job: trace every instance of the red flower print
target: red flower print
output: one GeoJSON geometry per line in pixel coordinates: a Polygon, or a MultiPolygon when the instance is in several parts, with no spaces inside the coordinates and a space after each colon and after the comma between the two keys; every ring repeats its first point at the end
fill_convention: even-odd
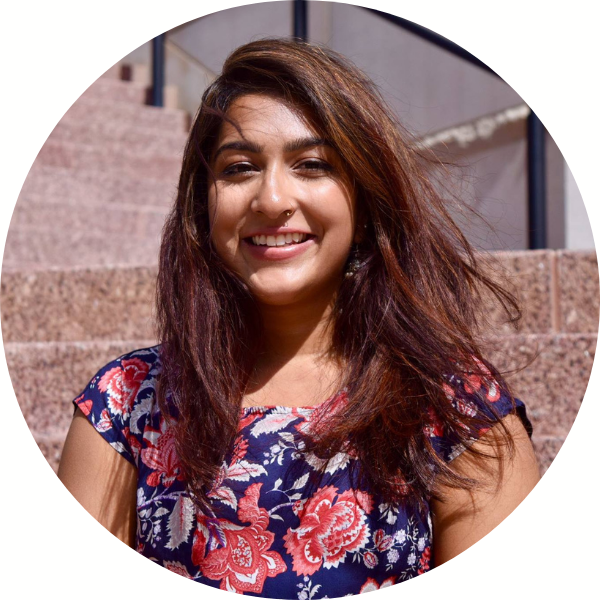
{"type": "Polygon", "coordinates": [[[238,431],[242,431],[248,427],[257,419],[264,415],[260,412],[256,411],[249,412],[248,414],[243,414],[245,413],[244,409],[241,409],[241,415],[240,420],[238,426],[238,431]]]}
{"type": "Polygon", "coordinates": [[[100,416],[100,419],[95,425],[96,430],[102,433],[107,431],[112,428],[112,422],[109,413],[107,409],[103,409],[100,416]]]}
{"type": "Polygon", "coordinates": [[[202,523],[205,519],[200,516],[198,520],[198,525],[194,533],[191,559],[194,565],[201,565],[206,555],[206,551],[207,537],[205,533],[205,528],[202,523]]]}
{"type": "Polygon", "coordinates": [[[431,552],[431,548],[427,547],[423,552],[419,560],[419,565],[418,574],[420,575],[424,573],[430,569],[431,552]]]}
{"type": "Polygon", "coordinates": [[[477,409],[473,403],[458,399],[456,405],[456,407],[460,413],[474,418],[477,414],[477,409]]]}
{"type": "Polygon", "coordinates": [[[190,579],[192,579],[192,577],[188,572],[186,568],[182,563],[174,561],[165,561],[162,565],[168,569],[168,570],[190,579]]]}
{"type": "Polygon", "coordinates": [[[237,462],[243,460],[246,455],[248,446],[248,440],[243,437],[242,435],[238,435],[235,441],[234,447],[231,458],[230,462],[230,466],[232,466],[237,462]]]}
{"type": "Polygon", "coordinates": [[[443,424],[435,410],[431,406],[427,409],[429,420],[424,429],[425,433],[428,437],[442,437],[444,434],[444,429],[443,424]]]}
{"type": "Polygon", "coordinates": [[[378,558],[373,552],[369,551],[368,551],[364,553],[363,557],[365,565],[367,568],[371,569],[377,566],[378,562],[379,562],[378,558]]]}
{"type": "Polygon", "coordinates": [[[469,394],[477,393],[483,388],[487,387],[485,394],[488,401],[495,402],[500,399],[500,390],[497,382],[493,379],[489,370],[482,362],[475,358],[474,361],[477,365],[479,372],[477,373],[468,373],[463,376],[464,382],[464,389],[469,394]]]}
{"type": "Polygon", "coordinates": [[[317,421],[324,417],[334,414],[347,407],[349,399],[346,391],[341,391],[316,407],[311,418],[317,421]]]}
{"type": "Polygon", "coordinates": [[[130,431],[130,427],[126,427],[123,429],[123,433],[129,444],[132,449],[137,456],[142,447],[141,443],[139,441],[130,431]]]}
{"type": "Polygon", "coordinates": [[[379,585],[375,579],[369,577],[365,583],[364,583],[359,592],[360,594],[378,590],[389,587],[395,583],[395,577],[390,577],[385,580],[379,585]]]}
{"type": "Polygon", "coordinates": [[[356,492],[356,498],[352,491],[346,491],[338,495],[336,486],[327,486],[317,491],[300,510],[300,525],[294,529],[289,529],[284,537],[286,549],[293,559],[293,570],[300,575],[312,575],[323,566],[327,568],[336,567],[340,562],[344,562],[347,553],[355,552],[365,545],[370,534],[365,515],[371,511],[372,503],[370,495],[363,492],[356,492]]]}
{"type": "Polygon", "coordinates": [[[85,416],[89,416],[93,407],[93,401],[88,399],[89,400],[84,400],[84,393],[80,397],[75,400],[76,404],[85,416]]]}
{"type": "Polygon", "coordinates": [[[223,547],[210,550],[204,559],[200,546],[205,544],[206,537],[204,533],[195,537],[192,560],[201,567],[203,575],[214,580],[220,580],[220,589],[238,593],[250,592],[261,594],[266,578],[276,576],[286,570],[285,562],[278,553],[269,550],[274,540],[274,534],[268,531],[269,516],[267,510],[257,507],[262,483],[249,485],[243,498],[239,499],[238,517],[241,521],[250,523],[249,527],[241,527],[225,520],[219,519],[220,530],[224,536],[223,547]]]}
{"type": "Polygon", "coordinates": [[[123,359],[120,366],[112,368],[103,375],[98,383],[98,388],[103,392],[108,393],[108,407],[113,414],[120,415],[125,415],[129,414],[133,406],[133,402],[141,384],[149,372],[149,365],[145,362],[137,358],[123,359]]]}
{"type": "Polygon", "coordinates": [[[380,529],[374,532],[373,539],[375,545],[378,551],[383,552],[388,550],[393,544],[393,537],[385,534],[384,530],[380,529]]]}
{"type": "Polygon", "coordinates": [[[448,400],[453,400],[455,396],[455,391],[449,384],[445,383],[442,385],[444,392],[448,400]]]}
{"type": "Polygon", "coordinates": [[[153,430],[148,427],[144,434],[144,438],[148,441],[148,447],[141,451],[141,458],[144,464],[154,470],[146,477],[146,483],[150,486],[155,487],[162,483],[166,487],[170,486],[176,479],[180,481],[184,479],[181,469],[179,458],[176,452],[173,428],[168,426],[167,422],[161,416],[160,425],[160,431],[153,430]]]}

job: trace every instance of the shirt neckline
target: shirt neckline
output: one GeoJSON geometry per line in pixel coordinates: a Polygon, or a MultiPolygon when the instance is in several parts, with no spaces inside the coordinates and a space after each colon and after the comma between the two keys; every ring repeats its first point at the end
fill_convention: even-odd
{"type": "Polygon", "coordinates": [[[345,388],[338,391],[323,401],[317,404],[308,406],[304,405],[298,406],[272,405],[267,405],[245,406],[241,407],[241,412],[244,414],[261,413],[273,412],[271,413],[289,413],[295,411],[314,411],[334,401],[342,393],[346,392],[346,388],[345,388]]]}

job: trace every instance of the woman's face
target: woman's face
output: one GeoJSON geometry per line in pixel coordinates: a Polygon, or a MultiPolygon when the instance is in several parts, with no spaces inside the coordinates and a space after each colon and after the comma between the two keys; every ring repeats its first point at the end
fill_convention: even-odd
{"type": "Polygon", "coordinates": [[[262,303],[276,305],[310,301],[323,294],[330,295],[338,288],[346,260],[355,235],[355,196],[337,153],[325,140],[321,139],[304,114],[282,101],[266,95],[246,95],[236,100],[226,114],[240,129],[224,121],[214,149],[211,163],[217,182],[209,188],[209,213],[212,243],[223,261],[244,280],[255,297],[262,303]]]}

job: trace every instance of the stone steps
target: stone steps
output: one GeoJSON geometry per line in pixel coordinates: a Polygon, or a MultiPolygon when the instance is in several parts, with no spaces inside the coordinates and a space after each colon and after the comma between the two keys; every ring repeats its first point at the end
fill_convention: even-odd
{"type": "Polygon", "coordinates": [[[119,235],[137,239],[143,239],[160,235],[168,210],[166,207],[148,207],[132,205],[126,206],[105,206],[101,204],[94,205],[90,204],[82,205],[63,203],[50,204],[38,201],[31,201],[27,203],[17,203],[11,222],[11,229],[33,233],[40,232],[60,232],[65,229],[79,231],[90,229],[92,224],[92,228],[110,236],[119,235]]]}
{"type": "Polygon", "coordinates": [[[153,335],[152,314],[157,270],[155,266],[130,268],[86,268],[71,270],[46,270],[34,272],[4,272],[1,283],[2,331],[4,343],[23,342],[67,342],[142,339],[151,339],[153,335]]]}
{"type": "Polygon", "coordinates": [[[599,314],[599,278],[596,252],[572,250],[540,250],[536,251],[496,252],[489,257],[487,273],[500,282],[515,295],[521,304],[522,318],[516,330],[510,325],[505,323],[504,315],[496,304],[484,303],[487,318],[490,322],[490,331],[492,336],[532,333],[566,332],[581,333],[597,333],[599,314]]]}
{"type": "Polygon", "coordinates": [[[80,97],[80,99],[100,99],[111,102],[129,102],[137,104],[145,104],[147,100],[147,86],[141,83],[129,81],[124,81],[120,79],[103,76],[92,84],[80,97]]]}
{"type": "MultiPolygon", "coordinates": [[[[534,443],[543,471],[547,468],[560,448],[570,429],[584,395],[595,352],[597,336],[593,334],[566,334],[552,335],[531,334],[522,336],[508,336],[498,341],[496,350],[491,357],[500,367],[522,365],[538,351],[538,358],[528,369],[507,378],[515,395],[526,402],[529,416],[534,426],[534,443]]],[[[72,417],[72,400],[102,366],[123,353],[153,344],[152,337],[144,340],[92,340],[84,342],[5,342],[5,351],[13,386],[23,413],[34,436],[56,470],[62,442],[72,417]]],[[[144,321],[145,316],[136,315],[135,308],[129,311],[133,318],[144,321]]],[[[149,330],[143,322],[140,332],[149,330]]],[[[131,326],[124,334],[131,332],[131,326]]]]}
{"type": "Polygon", "coordinates": [[[104,72],[97,81],[106,79],[115,80],[124,80],[123,73],[123,67],[120,63],[116,63],[104,72]]]}
{"type": "MultiPolygon", "coordinates": [[[[45,273],[7,272],[2,281],[3,332],[5,341],[21,341],[52,340],[75,341],[116,336],[127,324],[130,317],[121,311],[124,294],[127,298],[140,297],[139,304],[153,302],[153,287],[156,274],[156,256],[147,257],[141,268],[70,269],[55,269],[45,273]],[[46,337],[58,334],[43,333],[46,322],[64,323],[66,313],[72,318],[71,298],[77,298],[82,308],[82,319],[88,318],[78,329],[61,328],[60,338],[46,337]],[[97,288],[102,289],[102,305],[114,315],[123,314],[123,319],[108,334],[104,322],[97,322],[90,303],[96,296],[97,288]],[[28,330],[12,324],[20,323],[24,318],[30,326],[28,330]],[[32,310],[43,304],[44,314],[32,310]],[[142,299],[141,289],[146,290],[142,299]],[[80,337],[85,329],[86,337],[80,337]]],[[[496,265],[511,276],[509,282],[520,294],[524,315],[517,331],[501,323],[501,315],[494,304],[486,304],[486,311],[496,326],[489,335],[494,339],[519,334],[598,333],[598,272],[594,252],[538,251],[531,252],[498,253],[494,257],[496,265]]],[[[121,210],[113,213],[118,216],[113,229],[90,230],[82,234],[77,231],[83,244],[94,245],[95,236],[107,246],[103,251],[110,255],[110,236],[126,233],[133,246],[139,241],[150,240],[157,251],[164,213],[147,212],[148,221],[137,222],[142,212],[121,210]]],[[[94,207],[80,208],[82,218],[94,219],[94,207]]],[[[7,244],[5,260],[9,264],[14,244],[7,244]]],[[[66,252],[77,240],[68,238],[63,246],[66,252]]],[[[36,239],[48,232],[37,231],[36,239]]],[[[58,212],[54,225],[61,220],[58,212]]],[[[123,257],[114,264],[123,264],[123,257]]],[[[16,210],[15,218],[22,219],[16,210]]],[[[127,248],[123,248],[123,254],[127,254],[127,248]]]]}
{"type": "Polygon", "coordinates": [[[87,229],[70,231],[36,231],[9,229],[2,266],[3,272],[27,271],[37,271],[55,268],[57,264],[62,268],[147,266],[157,264],[160,241],[160,230],[154,236],[142,239],[123,235],[110,235],[103,233],[102,228],[90,224],[87,229]]]}
{"type": "Polygon", "coordinates": [[[57,141],[49,139],[41,149],[35,161],[36,165],[70,168],[74,170],[83,169],[91,169],[101,172],[108,172],[129,177],[157,181],[177,181],[180,173],[182,155],[175,153],[166,153],[159,149],[148,148],[142,152],[129,152],[127,144],[122,142],[104,141],[94,145],[88,145],[61,140],[57,141]]]}
{"type": "Polygon", "coordinates": [[[186,132],[189,128],[189,117],[187,113],[181,110],[169,108],[162,108],[144,105],[139,105],[128,102],[106,102],[103,98],[83,97],[75,102],[60,120],[71,123],[86,123],[90,124],[110,121],[116,126],[121,126],[125,128],[131,128],[150,129],[168,134],[175,132],[186,132]]]}
{"type": "Polygon", "coordinates": [[[25,181],[18,200],[18,208],[25,204],[43,202],[49,204],[61,203],[83,205],[87,204],[96,205],[169,207],[176,194],[177,178],[167,181],[146,180],[112,172],[108,173],[87,168],[71,169],[67,168],[34,164],[25,181]]]}
{"type": "Polygon", "coordinates": [[[572,426],[587,387],[595,354],[597,334],[585,333],[563,333],[561,334],[533,334],[509,336],[495,340],[494,348],[489,354],[490,360],[503,372],[519,369],[523,369],[507,375],[507,380],[511,386],[516,397],[520,398],[526,403],[536,436],[565,437],[572,426]]]}
{"type": "Polygon", "coordinates": [[[85,145],[85,146],[103,144],[118,144],[125,147],[128,154],[139,153],[181,157],[187,138],[186,132],[177,131],[168,133],[151,129],[141,129],[134,125],[127,127],[117,125],[112,121],[88,123],[73,121],[60,121],[47,139],[52,142],[67,142],[85,145]]]}
{"type": "Polygon", "coordinates": [[[117,341],[74,342],[64,343],[57,342],[17,343],[5,343],[5,353],[14,390],[26,421],[37,443],[54,470],[57,470],[63,443],[73,414],[72,399],[76,397],[99,369],[111,360],[127,352],[152,345],[153,341],[117,341]]]}
{"type": "MultiPolygon", "coordinates": [[[[176,191],[182,151],[189,119],[183,111],[143,106],[147,82],[129,83],[118,80],[124,69],[114,66],[70,108],[44,145],[25,182],[10,227],[4,255],[1,285],[2,330],[9,370],[20,406],[37,442],[54,469],[58,466],[62,444],[73,413],[71,401],[103,364],[127,351],[154,344],[153,315],[154,287],[161,228],[176,191]]],[[[547,468],[567,435],[585,392],[595,350],[598,321],[598,271],[595,253],[536,251],[495,254],[488,272],[498,278],[506,277],[524,306],[524,316],[517,330],[504,323],[500,311],[486,300],[484,309],[490,323],[483,333],[491,342],[489,356],[500,368],[509,369],[535,359],[528,368],[509,377],[516,395],[526,401],[535,429],[534,444],[543,469],[547,468]]]]}

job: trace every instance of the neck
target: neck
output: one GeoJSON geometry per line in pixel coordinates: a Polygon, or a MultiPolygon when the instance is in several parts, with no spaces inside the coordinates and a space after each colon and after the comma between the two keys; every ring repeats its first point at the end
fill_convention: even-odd
{"type": "Polygon", "coordinates": [[[278,305],[264,305],[260,306],[264,330],[264,350],[261,356],[262,361],[269,363],[285,363],[295,358],[324,356],[329,351],[331,343],[331,332],[329,319],[333,300],[332,295],[313,300],[310,304],[278,305]]]}

